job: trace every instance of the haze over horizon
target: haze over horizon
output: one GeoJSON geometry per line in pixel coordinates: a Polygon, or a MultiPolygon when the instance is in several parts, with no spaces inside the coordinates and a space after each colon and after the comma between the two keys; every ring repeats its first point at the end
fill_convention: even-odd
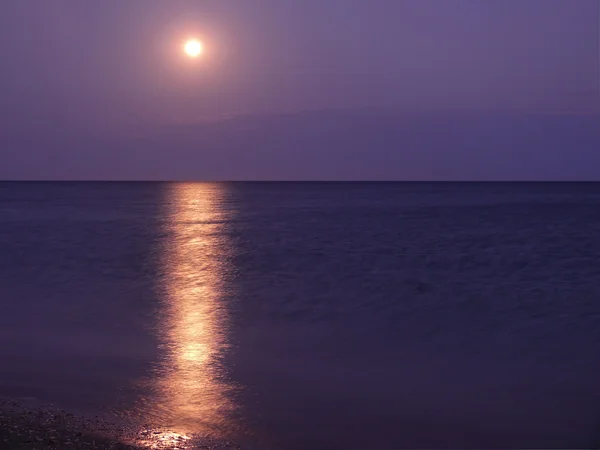
{"type": "Polygon", "coordinates": [[[4,70],[0,82],[0,179],[213,180],[600,180],[596,167],[600,167],[599,32],[600,7],[597,0],[377,0],[349,4],[346,0],[256,0],[252,4],[233,1],[137,0],[104,2],[7,0],[0,5],[0,50],[4,57],[4,70]],[[198,35],[207,47],[206,55],[191,63],[178,50],[183,39],[198,35]]]}

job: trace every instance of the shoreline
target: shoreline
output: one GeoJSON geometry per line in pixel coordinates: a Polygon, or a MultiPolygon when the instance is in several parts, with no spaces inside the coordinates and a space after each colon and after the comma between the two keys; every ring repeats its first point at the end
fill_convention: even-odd
{"type": "Polygon", "coordinates": [[[228,441],[220,441],[190,436],[183,436],[168,430],[155,428],[145,425],[141,429],[117,423],[97,417],[91,418],[74,414],[51,405],[30,405],[15,399],[0,397],[0,449],[41,450],[66,450],[70,449],[103,450],[142,450],[147,449],[170,450],[241,450],[240,446],[228,441]]]}
{"type": "Polygon", "coordinates": [[[15,400],[0,397],[0,448],[12,449],[51,450],[67,449],[114,450],[139,450],[143,447],[125,443],[133,436],[128,436],[127,429],[100,419],[90,419],[75,415],[57,408],[51,405],[43,405],[32,407],[15,400]]]}
{"type": "Polygon", "coordinates": [[[45,450],[83,449],[90,450],[142,450],[146,449],[177,450],[241,450],[240,446],[228,441],[220,441],[179,435],[168,430],[155,428],[146,425],[141,428],[128,426],[97,417],[93,418],[77,415],[50,405],[27,404],[26,402],[0,396],[0,449],[45,450]]]}

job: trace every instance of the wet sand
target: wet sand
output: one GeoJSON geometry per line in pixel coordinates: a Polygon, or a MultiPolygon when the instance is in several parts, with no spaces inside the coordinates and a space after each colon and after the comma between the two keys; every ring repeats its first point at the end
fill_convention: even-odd
{"type": "Polygon", "coordinates": [[[42,450],[59,449],[88,449],[139,450],[140,447],[124,444],[133,437],[125,435],[127,430],[98,419],[94,420],[77,416],[50,406],[44,406],[33,408],[9,399],[0,399],[0,449],[38,449],[42,450]]]}
{"type": "Polygon", "coordinates": [[[50,405],[32,406],[9,399],[0,399],[0,449],[54,450],[77,449],[100,450],[141,450],[145,449],[184,450],[240,450],[240,447],[228,442],[200,442],[192,438],[179,436],[152,429],[138,430],[120,425],[98,418],[90,418],[78,416],[50,405]]]}

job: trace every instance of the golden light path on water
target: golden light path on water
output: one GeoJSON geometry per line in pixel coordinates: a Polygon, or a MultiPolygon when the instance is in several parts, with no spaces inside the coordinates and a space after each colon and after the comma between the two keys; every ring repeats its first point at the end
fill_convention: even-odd
{"type": "Polygon", "coordinates": [[[142,431],[140,443],[149,448],[189,448],[191,436],[222,438],[231,426],[229,416],[236,409],[231,397],[233,387],[227,382],[222,369],[221,358],[229,346],[227,334],[227,308],[224,287],[224,276],[229,268],[228,259],[228,243],[223,231],[223,222],[227,213],[222,206],[226,187],[214,184],[174,184],[169,186],[168,204],[170,209],[165,229],[167,237],[162,259],[164,266],[164,303],[159,318],[159,335],[165,355],[156,374],[154,385],[155,398],[149,423],[160,423],[160,427],[154,426],[142,431]]]}

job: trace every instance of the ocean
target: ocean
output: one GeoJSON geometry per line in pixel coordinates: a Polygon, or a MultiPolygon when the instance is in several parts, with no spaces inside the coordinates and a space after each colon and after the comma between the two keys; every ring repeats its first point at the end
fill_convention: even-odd
{"type": "Polygon", "coordinates": [[[0,186],[0,395],[42,405],[52,404],[81,416],[102,417],[136,430],[137,444],[151,448],[193,448],[212,438],[258,449],[343,449],[563,447],[600,446],[600,183],[206,183],[2,182],[0,186]]]}

